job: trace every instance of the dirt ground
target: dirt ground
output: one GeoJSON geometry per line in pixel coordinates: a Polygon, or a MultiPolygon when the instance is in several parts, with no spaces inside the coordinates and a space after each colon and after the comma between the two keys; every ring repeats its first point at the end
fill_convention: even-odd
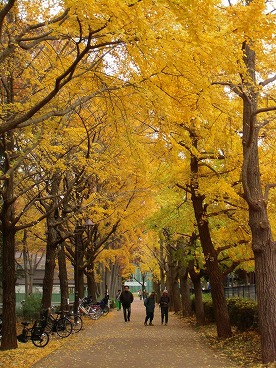
{"type": "Polygon", "coordinates": [[[33,365],[33,368],[74,368],[78,367],[117,368],[139,367],[148,368],[233,368],[237,366],[225,357],[214,351],[208,346],[203,337],[184,321],[173,315],[169,315],[169,322],[167,326],[161,325],[159,306],[155,308],[154,326],[144,326],[145,309],[143,302],[136,298],[132,305],[132,313],[130,322],[124,322],[122,311],[112,310],[107,316],[102,317],[91,326],[84,328],[77,336],[62,347],[33,365]]]}

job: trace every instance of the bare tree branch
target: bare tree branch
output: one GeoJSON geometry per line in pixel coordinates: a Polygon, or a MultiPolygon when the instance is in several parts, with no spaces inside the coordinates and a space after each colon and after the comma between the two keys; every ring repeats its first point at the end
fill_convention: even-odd
{"type": "Polygon", "coordinates": [[[268,184],[265,186],[265,190],[264,197],[265,201],[268,201],[269,190],[272,188],[275,188],[276,186],[276,184],[268,184]]]}
{"type": "Polygon", "coordinates": [[[262,86],[265,86],[269,84],[270,83],[274,82],[276,79],[276,75],[275,75],[272,77],[267,79],[260,83],[258,83],[262,86]]]}

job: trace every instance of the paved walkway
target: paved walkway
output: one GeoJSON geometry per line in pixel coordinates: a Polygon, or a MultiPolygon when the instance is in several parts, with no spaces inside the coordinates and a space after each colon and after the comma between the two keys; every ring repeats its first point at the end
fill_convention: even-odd
{"type": "Polygon", "coordinates": [[[156,307],[155,312],[154,326],[144,326],[145,308],[142,301],[135,299],[132,305],[131,322],[124,322],[122,311],[112,310],[106,317],[102,317],[91,326],[86,328],[70,341],[62,347],[33,365],[33,368],[75,368],[79,367],[112,368],[183,368],[232,368],[237,367],[222,356],[215,352],[205,343],[203,338],[186,323],[173,315],[169,316],[169,326],[161,326],[159,307],[156,307]]]}

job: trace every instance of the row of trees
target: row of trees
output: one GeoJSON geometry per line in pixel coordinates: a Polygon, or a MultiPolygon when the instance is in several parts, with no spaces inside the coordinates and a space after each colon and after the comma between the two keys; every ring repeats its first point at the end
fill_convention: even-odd
{"type": "Polygon", "coordinates": [[[46,268],[43,290],[43,307],[50,305],[54,269],[57,253],[63,281],[66,289],[65,257],[74,265],[79,291],[86,273],[91,294],[95,291],[95,262],[108,262],[128,273],[131,260],[145,253],[146,263],[160,284],[164,284],[164,271],[169,281],[175,309],[189,310],[187,294],[187,279],[189,274],[193,282],[198,302],[197,319],[203,321],[199,288],[201,272],[207,272],[210,279],[219,337],[230,337],[231,330],[223,288],[224,276],[238,267],[250,268],[255,261],[263,362],[275,361],[275,243],[273,239],[273,192],[275,173],[271,168],[275,120],[275,72],[272,68],[275,55],[275,17],[273,3],[260,0],[224,4],[220,1],[159,1],[157,6],[153,1],[82,1],[64,0],[62,8],[59,2],[37,2],[8,0],[0,2],[1,76],[1,226],[3,241],[3,349],[16,348],[15,315],[15,246],[45,242],[46,268]],[[87,233],[83,233],[83,225],[88,218],[94,224],[87,233]],[[183,307],[179,305],[178,280],[181,278],[183,307]],[[76,249],[81,244],[81,250],[76,268],[76,249]],[[156,270],[158,263],[162,270],[160,278],[156,270]],[[149,262],[149,254],[155,255],[149,262]]]}

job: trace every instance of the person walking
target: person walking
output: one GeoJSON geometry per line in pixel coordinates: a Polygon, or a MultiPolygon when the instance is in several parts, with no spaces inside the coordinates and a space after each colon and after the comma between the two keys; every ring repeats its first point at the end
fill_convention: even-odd
{"type": "Polygon", "coordinates": [[[124,286],[124,290],[121,292],[120,299],[123,309],[123,313],[125,322],[130,321],[131,309],[131,303],[132,303],[134,298],[132,293],[130,292],[129,287],[130,286],[126,285],[124,286]]]}
{"type": "Polygon", "coordinates": [[[159,300],[159,305],[161,309],[161,324],[163,325],[165,321],[165,327],[168,323],[168,312],[169,308],[170,298],[168,295],[168,291],[166,290],[164,290],[159,300]]]}
{"type": "Polygon", "coordinates": [[[144,325],[146,326],[148,325],[147,323],[149,319],[149,326],[153,326],[153,324],[152,322],[154,318],[155,300],[155,291],[151,292],[150,296],[148,297],[144,300],[144,304],[146,308],[146,315],[144,325]]]}
{"type": "Polygon", "coordinates": [[[121,290],[119,289],[116,294],[116,307],[117,311],[121,310],[121,302],[120,300],[121,290]]]}

